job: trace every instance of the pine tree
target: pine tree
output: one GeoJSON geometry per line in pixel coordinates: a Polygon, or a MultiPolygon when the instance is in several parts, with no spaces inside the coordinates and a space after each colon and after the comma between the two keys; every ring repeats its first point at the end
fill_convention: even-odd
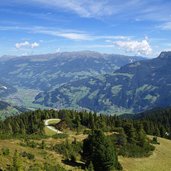
{"type": "Polygon", "coordinates": [[[112,143],[111,142],[104,134],[101,130],[94,130],[92,134],[91,133],[85,141],[84,139],[83,148],[83,156],[86,161],[87,165],[91,164],[89,163],[91,162],[93,163],[94,169],[96,171],[109,171],[117,166],[118,162],[116,152],[112,143]]]}
{"type": "Polygon", "coordinates": [[[117,145],[124,146],[126,145],[127,141],[127,137],[123,129],[122,128],[117,136],[117,140],[116,141],[117,145]]]}
{"type": "Polygon", "coordinates": [[[124,130],[127,136],[127,141],[132,144],[136,143],[135,142],[136,137],[136,133],[135,128],[134,128],[132,123],[126,123],[124,126],[124,130]]]}

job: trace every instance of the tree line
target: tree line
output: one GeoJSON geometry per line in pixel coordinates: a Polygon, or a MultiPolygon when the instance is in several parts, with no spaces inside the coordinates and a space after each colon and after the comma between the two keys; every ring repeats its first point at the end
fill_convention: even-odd
{"type": "Polygon", "coordinates": [[[135,115],[134,114],[133,120],[137,121],[143,124],[143,128],[146,133],[150,135],[153,135],[166,138],[171,139],[171,108],[157,108],[159,109],[155,109],[148,111],[146,111],[142,113],[135,115]]]}

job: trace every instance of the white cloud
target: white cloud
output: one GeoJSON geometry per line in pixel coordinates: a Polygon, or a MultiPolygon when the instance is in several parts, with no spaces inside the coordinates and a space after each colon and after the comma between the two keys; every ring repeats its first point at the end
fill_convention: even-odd
{"type": "Polygon", "coordinates": [[[74,30],[56,29],[52,28],[38,27],[33,27],[35,28],[31,28],[31,30],[29,30],[35,33],[39,33],[53,36],[61,37],[72,40],[98,40],[107,39],[124,40],[129,40],[130,38],[131,37],[120,35],[95,35],[87,33],[83,31],[78,30],[74,30]]]}
{"type": "Polygon", "coordinates": [[[171,22],[167,22],[159,26],[160,29],[165,30],[171,30],[171,22]]]}
{"type": "Polygon", "coordinates": [[[16,43],[15,45],[18,50],[19,48],[29,46],[29,42],[25,41],[26,42],[16,43]]]}
{"type": "Polygon", "coordinates": [[[62,37],[67,39],[76,40],[88,40],[92,38],[88,35],[83,33],[65,32],[67,33],[63,32],[56,32],[55,35],[59,37],[62,37]]]}
{"type": "Polygon", "coordinates": [[[113,36],[109,35],[107,36],[94,36],[95,39],[107,39],[106,42],[109,42],[111,40],[109,39],[122,40],[128,40],[131,38],[127,36],[117,35],[113,36]]]}
{"type": "Polygon", "coordinates": [[[33,33],[48,35],[57,37],[61,37],[72,40],[103,40],[103,39],[107,41],[116,40],[128,40],[132,37],[121,35],[98,35],[90,34],[86,32],[78,30],[69,29],[65,29],[49,27],[36,26],[32,27],[25,27],[19,26],[21,27],[13,26],[0,26],[0,30],[4,31],[18,30],[16,31],[21,30],[33,33]],[[112,40],[109,40],[110,39],[112,40]]]}
{"type": "Polygon", "coordinates": [[[30,43],[30,47],[33,48],[39,47],[39,43],[35,42],[34,43],[30,43]]]}
{"type": "Polygon", "coordinates": [[[35,42],[31,43],[27,41],[24,42],[16,43],[15,46],[17,49],[24,48],[33,48],[31,49],[38,47],[39,45],[39,43],[35,42]]]}
{"type": "Polygon", "coordinates": [[[62,31],[57,31],[49,29],[50,30],[46,29],[41,29],[33,31],[35,32],[45,34],[53,36],[63,37],[64,38],[74,40],[90,40],[91,38],[91,36],[85,33],[74,32],[62,31]]]}
{"type": "Polygon", "coordinates": [[[134,54],[141,55],[151,55],[152,53],[152,49],[149,43],[147,38],[143,39],[145,40],[139,41],[134,40],[122,41],[117,41],[113,42],[114,45],[125,50],[127,52],[136,53],[134,54]]]}
{"type": "Polygon", "coordinates": [[[114,11],[113,8],[112,6],[111,8],[111,1],[109,0],[98,0],[100,1],[93,0],[89,1],[85,0],[49,0],[29,0],[32,2],[36,3],[40,3],[50,7],[60,8],[65,10],[67,11],[71,11],[79,15],[79,16],[86,17],[91,17],[106,16],[111,15],[117,11],[117,7],[114,11]]]}

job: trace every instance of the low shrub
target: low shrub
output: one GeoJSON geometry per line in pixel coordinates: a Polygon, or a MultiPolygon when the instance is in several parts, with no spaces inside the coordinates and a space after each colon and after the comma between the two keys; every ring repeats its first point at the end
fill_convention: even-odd
{"type": "Polygon", "coordinates": [[[6,156],[7,156],[11,153],[10,152],[9,148],[2,148],[1,150],[3,155],[6,156]]]}
{"type": "Polygon", "coordinates": [[[20,156],[25,157],[26,157],[30,160],[33,160],[35,158],[34,154],[28,153],[24,151],[25,152],[20,153],[20,156]]]}
{"type": "Polygon", "coordinates": [[[156,136],[154,137],[153,138],[151,141],[152,144],[160,144],[158,141],[157,137],[156,136]]]}
{"type": "Polygon", "coordinates": [[[129,157],[144,157],[144,156],[146,157],[150,155],[151,155],[152,151],[154,151],[155,147],[153,145],[147,144],[142,147],[135,144],[128,144],[124,146],[119,149],[119,155],[121,155],[129,157]]]}

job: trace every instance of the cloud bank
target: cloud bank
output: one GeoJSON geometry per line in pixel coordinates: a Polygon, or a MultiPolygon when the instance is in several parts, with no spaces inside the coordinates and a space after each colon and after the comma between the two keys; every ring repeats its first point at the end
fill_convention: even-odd
{"type": "Polygon", "coordinates": [[[126,51],[127,52],[135,53],[137,55],[148,55],[152,54],[152,49],[147,39],[145,39],[141,41],[132,40],[124,41],[117,41],[113,42],[114,45],[126,51]]]}

